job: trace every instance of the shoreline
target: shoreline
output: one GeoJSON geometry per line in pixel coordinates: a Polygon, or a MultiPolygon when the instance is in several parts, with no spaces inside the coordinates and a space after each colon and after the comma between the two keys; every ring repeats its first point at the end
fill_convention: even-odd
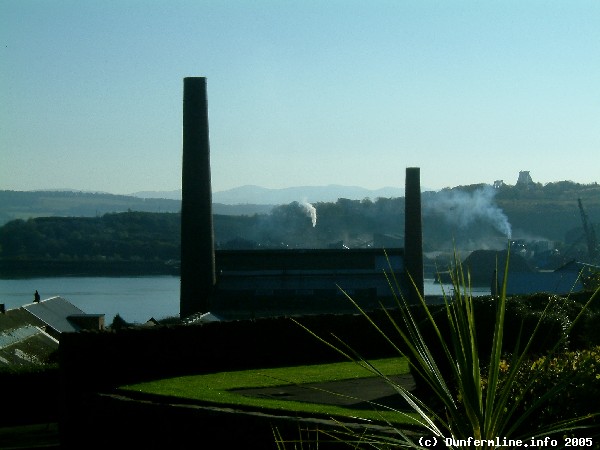
{"type": "Polygon", "coordinates": [[[0,279],[30,278],[37,277],[50,277],[55,276],[59,277],[78,276],[124,276],[179,275],[179,268],[164,261],[64,261],[42,260],[0,260],[0,279]]]}

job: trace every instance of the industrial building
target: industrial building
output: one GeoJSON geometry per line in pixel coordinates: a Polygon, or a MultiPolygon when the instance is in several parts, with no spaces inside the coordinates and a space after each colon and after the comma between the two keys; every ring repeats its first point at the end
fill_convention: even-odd
{"type": "Polygon", "coordinates": [[[393,277],[401,277],[404,271],[404,256],[403,249],[384,250],[380,249],[329,249],[216,251],[217,280],[210,307],[212,313],[224,318],[233,317],[252,317],[281,314],[305,314],[355,312],[355,308],[345,295],[350,296],[364,308],[377,308],[381,302],[390,308],[396,305],[393,293],[393,277]]]}
{"type": "Polygon", "coordinates": [[[423,271],[420,168],[406,168],[405,201],[404,248],[389,248],[386,253],[383,249],[225,250],[215,251],[212,211],[212,198],[206,79],[201,77],[184,78],[182,194],[180,318],[184,319],[195,315],[211,313],[225,317],[229,315],[236,318],[282,314],[301,314],[356,311],[341,290],[350,295],[364,308],[378,307],[381,301],[389,306],[393,301],[392,288],[396,289],[410,302],[417,302],[418,293],[423,294],[423,271]],[[390,284],[384,273],[386,269],[394,281],[390,284]]]}

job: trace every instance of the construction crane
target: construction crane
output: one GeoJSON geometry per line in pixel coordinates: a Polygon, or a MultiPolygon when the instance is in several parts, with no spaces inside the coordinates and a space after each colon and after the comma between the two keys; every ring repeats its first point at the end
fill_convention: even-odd
{"type": "Polygon", "coordinates": [[[596,260],[597,252],[597,242],[593,225],[588,223],[587,215],[584,209],[580,198],[578,198],[578,203],[581,215],[582,223],[588,249],[588,253],[590,260],[590,262],[594,262],[596,260]]]}

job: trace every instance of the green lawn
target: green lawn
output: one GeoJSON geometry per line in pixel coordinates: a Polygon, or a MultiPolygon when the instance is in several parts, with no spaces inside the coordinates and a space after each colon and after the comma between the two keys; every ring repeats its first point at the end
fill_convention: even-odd
{"type": "MultiPolygon", "coordinates": [[[[410,418],[416,415],[382,410],[354,410],[339,406],[282,400],[244,396],[234,390],[239,389],[269,387],[353,379],[364,378],[372,376],[368,370],[352,362],[330,364],[225,372],[203,375],[178,377],[124,386],[121,389],[130,391],[195,400],[205,403],[217,404],[221,406],[234,406],[269,411],[307,413],[314,416],[327,416],[358,417],[370,420],[388,420],[392,422],[406,424],[411,422],[410,418]]],[[[407,359],[403,358],[390,358],[370,361],[376,368],[386,375],[401,375],[409,372],[407,359]]]]}

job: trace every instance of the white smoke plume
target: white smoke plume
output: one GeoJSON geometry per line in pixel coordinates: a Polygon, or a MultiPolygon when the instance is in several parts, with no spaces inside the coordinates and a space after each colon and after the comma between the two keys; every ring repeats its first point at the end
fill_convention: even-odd
{"type": "Polygon", "coordinates": [[[312,226],[315,227],[316,225],[317,219],[317,215],[316,208],[311,204],[305,200],[303,200],[300,204],[303,208],[308,216],[311,218],[312,222],[312,226]]]}
{"type": "Polygon", "coordinates": [[[487,185],[476,190],[471,193],[457,190],[438,192],[425,207],[433,210],[444,215],[446,220],[459,226],[465,227],[477,220],[486,221],[503,234],[510,240],[512,236],[512,228],[507,217],[502,210],[494,203],[495,190],[490,186],[487,185]]]}

